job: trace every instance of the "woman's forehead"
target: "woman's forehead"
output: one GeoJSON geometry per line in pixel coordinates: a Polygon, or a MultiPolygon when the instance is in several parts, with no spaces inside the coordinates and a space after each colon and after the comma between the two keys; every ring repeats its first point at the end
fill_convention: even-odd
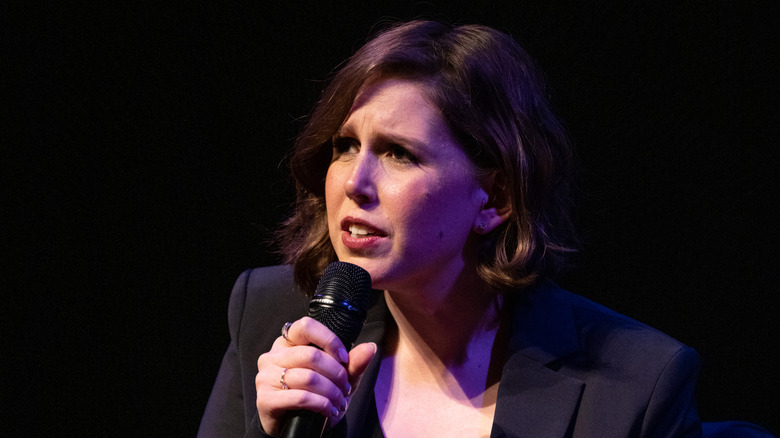
{"type": "Polygon", "coordinates": [[[367,126],[374,128],[387,130],[399,134],[423,136],[451,134],[439,108],[431,103],[426,94],[424,85],[410,80],[394,78],[368,84],[361,89],[344,123],[338,130],[339,134],[349,131],[359,130],[367,126]]]}

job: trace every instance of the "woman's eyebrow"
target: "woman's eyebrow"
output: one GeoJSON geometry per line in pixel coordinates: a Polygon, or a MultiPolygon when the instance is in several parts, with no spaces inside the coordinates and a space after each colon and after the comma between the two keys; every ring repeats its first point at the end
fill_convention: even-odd
{"type": "MultiPolygon", "coordinates": [[[[423,147],[428,143],[420,139],[395,132],[387,132],[381,131],[373,134],[372,137],[384,143],[389,143],[418,148],[423,147]]],[[[332,138],[335,139],[343,137],[349,137],[354,136],[354,132],[349,123],[344,123],[334,134],[332,138]]]]}
{"type": "Polygon", "coordinates": [[[377,138],[386,143],[397,144],[403,146],[408,146],[418,148],[425,146],[426,142],[415,138],[395,133],[381,133],[377,135],[377,138]]]}

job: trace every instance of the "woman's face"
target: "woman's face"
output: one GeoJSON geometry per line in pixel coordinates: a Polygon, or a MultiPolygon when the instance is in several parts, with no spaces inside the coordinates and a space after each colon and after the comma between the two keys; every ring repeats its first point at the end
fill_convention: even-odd
{"type": "Polygon", "coordinates": [[[358,96],[347,119],[334,138],[334,154],[326,179],[326,201],[330,238],[339,260],[359,265],[371,274],[374,288],[390,290],[445,288],[462,272],[465,266],[475,263],[477,252],[477,237],[472,231],[478,224],[481,206],[489,198],[475,177],[474,166],[456,142],[437,108],[424,97],[421,85],[408,80],[388,79],[365,86],[358,96]]]}

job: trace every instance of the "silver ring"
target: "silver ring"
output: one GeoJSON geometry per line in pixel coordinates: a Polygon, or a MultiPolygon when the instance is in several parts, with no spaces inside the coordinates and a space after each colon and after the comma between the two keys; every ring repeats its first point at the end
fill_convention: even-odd
{"type": "Polygon", "coordinates": [[[280,383],[283,390],[285,390],[289,389],[289,388],[285,381],[285,377],[286,373],[288,370],[287,368],[284,368],[280,378],[280,383]]]}
{"type": "Polygon", "coordinates": [[[292,324],[292,322],[287,322],[282,326],[281,331],[281,335],[284,339],[286,341],[291,344],[292,344],[288,337],[288,331],[290,327],[292,324]]]}

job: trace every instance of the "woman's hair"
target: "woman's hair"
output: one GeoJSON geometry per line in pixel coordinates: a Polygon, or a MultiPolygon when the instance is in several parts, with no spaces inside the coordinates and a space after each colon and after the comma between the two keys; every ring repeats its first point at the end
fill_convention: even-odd
{"type": "Polygon", "coordinates": [[[573,153],[570,141],[549,103],[545,84],[532,59],[510,36],[489,27],[478,25],[453,26],[433,21],[412,21],[395,25],[379,33],[361,48],[335,73],[311,112],[308,122],[296,140],[290,159],[291,172],[296,181],[297,203],[293,216],[286,221],[276,236],[285,262],[294,264],[295,281],[306,291],[312,293],[324,268],[337,258],[329,238],[324,190],[324,181],[332,157],[332,137],[345,120],[361,87],[368,81],[391,77],[413,80],[422,84],[429,100],[439,108],[447,124],[477,169],[486,173],[494,172],[503,195],[511,207],[511,215],[504,223],[486,236],[479,261],[478,272],[486,283],[500,292],[530,285],[538,276],[554,274],[563,266],[565,255],[574,251],[576,240],[571,214],[570,190],[573,167],[573,153]]]}

